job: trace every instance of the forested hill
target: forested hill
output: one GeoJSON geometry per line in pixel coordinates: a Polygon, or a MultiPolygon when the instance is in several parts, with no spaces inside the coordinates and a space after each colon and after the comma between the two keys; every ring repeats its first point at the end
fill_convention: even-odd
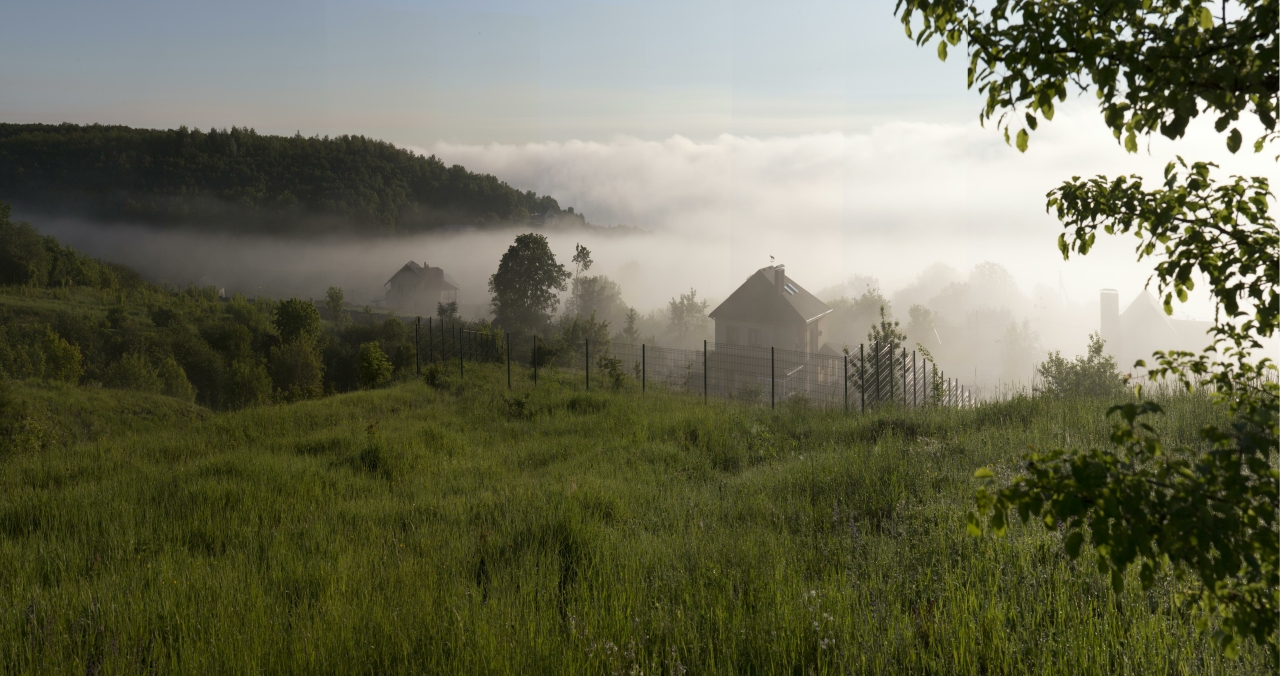
{"type": "Polygon", "coordinates": [[[505,222],[586,223],[572,208],[563,211],[553,197],[517,190],[493,176],[475,173],[362,136],[318,137],[260,135],[251,129],[209,130],[159,130],[97,125],[0,124],[0,198],[28,209],[100,219],[171,225],[196,225],[246,231],[292,233],[326,230],[366,234],[413,233],[454,225],[484,226],[505,222]]]}

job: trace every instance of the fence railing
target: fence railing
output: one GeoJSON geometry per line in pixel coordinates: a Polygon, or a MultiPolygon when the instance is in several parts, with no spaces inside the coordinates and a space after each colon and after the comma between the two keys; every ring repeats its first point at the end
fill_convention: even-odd
{"type": "Polygon", "coordinates": [[[970,407],[977,403],[970,390],[938,369],[937,365],[895,344],[863,344],[838,355],[704,341],[701,351],[641,344],[557,341],[554,345],[532,335],[511,335],[499,331],[468,328],[466,324],[427,319],[414,325],[419,367],[423,363],[455,364],[464,376],[466,362],[519,364],[531,369],[535,384],[540,370],[552,368],[581,373],[586,389],[621,386],[632,382],[642,393],[651,388],[700,396],[771,404],[798,399],[828,407],[840,407],[848,411],[863,411],[883,405],[970,407]]]}

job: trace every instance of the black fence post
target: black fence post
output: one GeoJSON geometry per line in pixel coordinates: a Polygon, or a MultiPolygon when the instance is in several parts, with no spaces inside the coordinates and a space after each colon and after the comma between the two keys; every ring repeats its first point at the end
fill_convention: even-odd
{"type": "Polygon", "coordinates": [[[432,318],[428,317],[428,332],[427,330],[429,341],[429,352],[428,357],[430,361],[434,362],[434,346],[432,326],[432,318]]]}
{"type": "Polygon", "coordinates": [[[912,354],[912,406],[918,408],[919,406],[918,396],[919,390],[919,374],[917,368],[917,353],[913,349],[912,354]]]}
{"type": "Polygon", "coordinates": [[[642,382],[642,396],[646,390],[647,370],[646,349],[645,344],[642,344],[642,360],[641,364],[642,368],[641,378],[642,382]]]}
{"type": "Polygon", "coordinates": [[[770,349],[771,361],[770,384],[771,408],[776,408],[776,376],[775,353],[775,349],[772,345],[770,349]]]}
{"type": "Polygon", "coordinates": [[[843,375],[844,379],[843,381],[844,389],[844,413],[848,414],[848,356],[847,351],[843,358],[843,375]]]}
{"type": "Polygon", "coordinates": [[[865,414],[866,400],[866,380],[865,357],[864,345],[859,343],[860,383],[860,403],[861,413],[865,414]]]}
{"type": "Polygon", "coordinates": [[[707,347],[708,341],[704,338],[704,348],[703,352],[704,362],[704,379],[704,403],[708,397],[708,363],[707,358],[708,352],[707,347]]]}
{"type": "Polygon", "coordinates": [[[585,371],[585,376],[586,390],[590,390],[590,369],[589,346],[589,338],[584,338],[584,349],[585,371]]]}
{"type": "Polygon", "coordinates": [[[892,342],[886,351],[888,366],[889,395],[888,400],[895,403],[896,396],[895,391],[895,380],[893,372],[894,366],[895,355],[893,351],[892,342]]]}
{"type": "Polygon", "coordinates": [[[535,333],[533,336],[533,377],[535,388],[538,382],[538,340],[535,333]]]}
{"type": "Polygon", "coordinates": [[[907,352],[905,348],[903,348],[902,367],[902,378],[903,386],[902,391],[904,402],[904,406],[907,406],[907,371],[906,362],[907,352]]]}
{"type": "Polygon", "coordinates": [[[882,399],[881,384],[882,377],[881,370],[881,362],[879,341],[876,341],[873,345],[873,365],[875,385],[875,395],[874,399],[877,404],[882,399]]]}
{"type": "Polygon", "coordinates": [[[512,387],[511,372],[511,355],[512,351],[511,338],[511,333],[506,333],[504,337],[506,342],[507,352],[506,359],[508,387],[509,391],[512,387]]]}
{"type": "Polygon", "coordinates": [[[464,368],[464,354],[462,349],[464,336],[464,328],[459,327],[458,349],[460,370],[460,378],[465,377],[464,368]]]}
{"type": "Polygon", "coordinates": [[[415,324],[415,339],[414,343],[415,353],[415,375],[421,375],[420,366],[419,349],[420,339],[420,330],[421,318],[417,316],[415,324]]]}

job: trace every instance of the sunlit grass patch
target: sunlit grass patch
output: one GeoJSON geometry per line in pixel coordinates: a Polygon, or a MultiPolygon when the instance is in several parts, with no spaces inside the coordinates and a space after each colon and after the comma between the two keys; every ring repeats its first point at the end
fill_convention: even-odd
{"type": "MultiPolygon", "coordinates": [[[[1269,673],[1258,650],[1230,662],[1196,634],[1170,579],[1145,594],[1132,584],[1118,597],[1090,565],[1067,563],[1055,534],[1016,526],[1007,538],[971,539],[963,529],[978,466],[1013,471],[1016,455],[1028,445],[1104,443],[1109,428],[1102,402],[1021,400],[970,410],[886,410],[862,416],[807,408],[754,406],[651,392],[586,392],[568,375],[543,372],[536,390],[524,373],[508,393],[503,369],[468,366],[467,380],[435,386],[414,383],[283,406],[214,414],[153,395],[25,385],[18,392],[39,424],[65,432],[40,449],[6,453],[0,461],[0,672],[61,672],[660,673],[1269,673]]],[[[1187,437],[1213,413],[1201,399],[1170,400],[1169,432],[1187,437]]]]}

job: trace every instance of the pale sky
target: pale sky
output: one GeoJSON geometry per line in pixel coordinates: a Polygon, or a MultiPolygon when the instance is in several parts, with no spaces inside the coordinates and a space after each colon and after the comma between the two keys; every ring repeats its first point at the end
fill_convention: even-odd
{"type": "Polygon", "coordinates": [[[263,132],[316,134],[361,133],[405,144],[607,140],[619,135],[661,140],[675,134],[701,140],[721,134],[780,135],[860,130],[885,119],[975,119],[978,97],[964,90],[963,58],[941,65],[932,49],[916,49],[893,16],[891,1],[844,0],[735,2],[726,0],[587,2],[475,0],[468,2],[165,2],[4,1],[0,26],[0,120],[122,123],[137,126],[251,126],[263,132]]]}

